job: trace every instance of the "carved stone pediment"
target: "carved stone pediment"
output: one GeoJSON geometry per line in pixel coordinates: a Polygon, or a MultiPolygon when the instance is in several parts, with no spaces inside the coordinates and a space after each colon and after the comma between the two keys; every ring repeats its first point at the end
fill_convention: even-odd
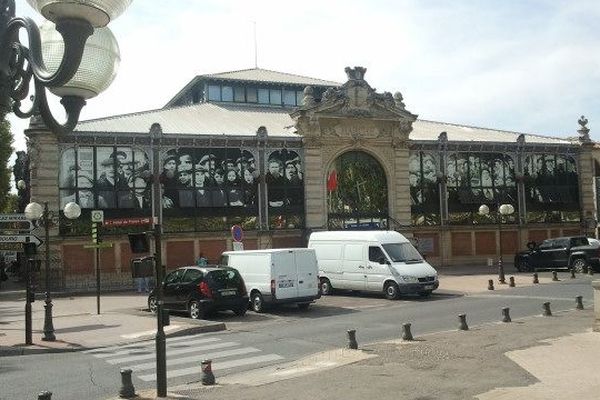
{"type": "Polygon", "coordinates": [[[327,89],[323,94],[320,102],[315,100],[313,88],[306,87],[303,106],[290,115],[296,122],[297,132],[304,137],[345,138],[354,142],[364,139],[391,138],[407,139],[417,116],[407,111],[400,93],[393,95],[389,92],[378,93],[363,79],[367,68],[359,67],[352,68],[346,67],[348,81],[340,87],[327,89]]]}

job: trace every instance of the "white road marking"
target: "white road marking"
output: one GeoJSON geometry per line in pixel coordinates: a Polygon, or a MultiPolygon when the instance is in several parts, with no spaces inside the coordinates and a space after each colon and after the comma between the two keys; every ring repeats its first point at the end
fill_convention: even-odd
{"type": "MultiPolygon", "coordinates": [[[[189,354],[199,352],[199,351],[216,349],[228,347],[239,346],[241,343],[233,342],[224,342],[220,343],[216,343],[208,345],[176,350],[167,351],[166,353],[167,357],[183,354],[189,354]]],[[[142,360],[155,359],[155,352],[151,351],[150,354],[136,355],[128,357],[124,357],[113,359],[107,359],[106,361],[111,364],[118,364],[128,362],[138,361],[142,360]]]]}

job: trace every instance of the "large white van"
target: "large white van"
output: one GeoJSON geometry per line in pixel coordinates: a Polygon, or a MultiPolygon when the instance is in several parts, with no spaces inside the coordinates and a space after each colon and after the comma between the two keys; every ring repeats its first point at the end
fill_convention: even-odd
{"type": "Polygon", "coordinates": [[[287,249],[274,249],[224,252],[220,263],[237,269],[245,281],[247,291],[249,295],[251,308],[256,312],[263,312],[268,305],[283,303],[296,303],[300,309],[307,309],[312,301],[320,297],[318,273],[318,267],[314,250],[305,248],[291,248],[287,249]]]}
{"type": "Polygon", "coordinates": [[[310,234],[308,247],[315,250],[319,266],[320,286],[322,295],[331,294],[333,289],[346,289],[364,291],[383,292],[388,299],[396,299],[401,294],[416,293],[426,297],[439,287],[437,271],[427,263],[406,237],[396,231],[323,231],[310,234]]]}

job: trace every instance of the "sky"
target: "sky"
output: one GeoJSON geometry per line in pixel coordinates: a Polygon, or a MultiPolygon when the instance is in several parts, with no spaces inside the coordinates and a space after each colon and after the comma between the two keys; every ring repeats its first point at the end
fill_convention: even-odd
{"type": "MultiPolygon", "coordinates": [[[[125,13],[109,24],[119,43],[121,58],[118,74],[111,86],[97,97],[89,100],[82,113],[83,120],[161,108],[196,75],[251,68],[255,66],[254,28],[256,33],[258,67],[345,83],[344,67],[361,66],[368,68],[365,78],[376,91],[401,92],[408,110],[422,119],[561,137],[576,136],[579,116],[588,117],[591,138],[600,140],[600,3],[596,0],[489,0],[429,0],[425,1],[377,0],[279,1],[271,0],[179,0],[167,2],[163,0],[134,0],[125,13]]],[[[10,115],[17,150],[25,150],[24,130],[29,122],[10,115]]],[[[28,16],[41,23],[42,19],[24,0],[16,0],[16,16],[28,16]]]]}

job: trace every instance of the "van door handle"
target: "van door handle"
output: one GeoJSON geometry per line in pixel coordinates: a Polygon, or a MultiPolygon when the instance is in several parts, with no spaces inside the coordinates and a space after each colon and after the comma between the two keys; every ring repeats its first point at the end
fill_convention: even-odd
{"type": "Polygon", "coordinates": [[[360,265],[359,264],[358,268],[362,269],[366,268],[364,266],[360,265]]]}
{"type": "Polygon", "coordinates": [[[299,285],[300,284],[304,283],[304,281],[299,281],[299,285]]]}
{"type": "Polygon", "coordinates": [[[367,269],[371,269],[374,267],[371,266],[367,266],[367,269]]]}

